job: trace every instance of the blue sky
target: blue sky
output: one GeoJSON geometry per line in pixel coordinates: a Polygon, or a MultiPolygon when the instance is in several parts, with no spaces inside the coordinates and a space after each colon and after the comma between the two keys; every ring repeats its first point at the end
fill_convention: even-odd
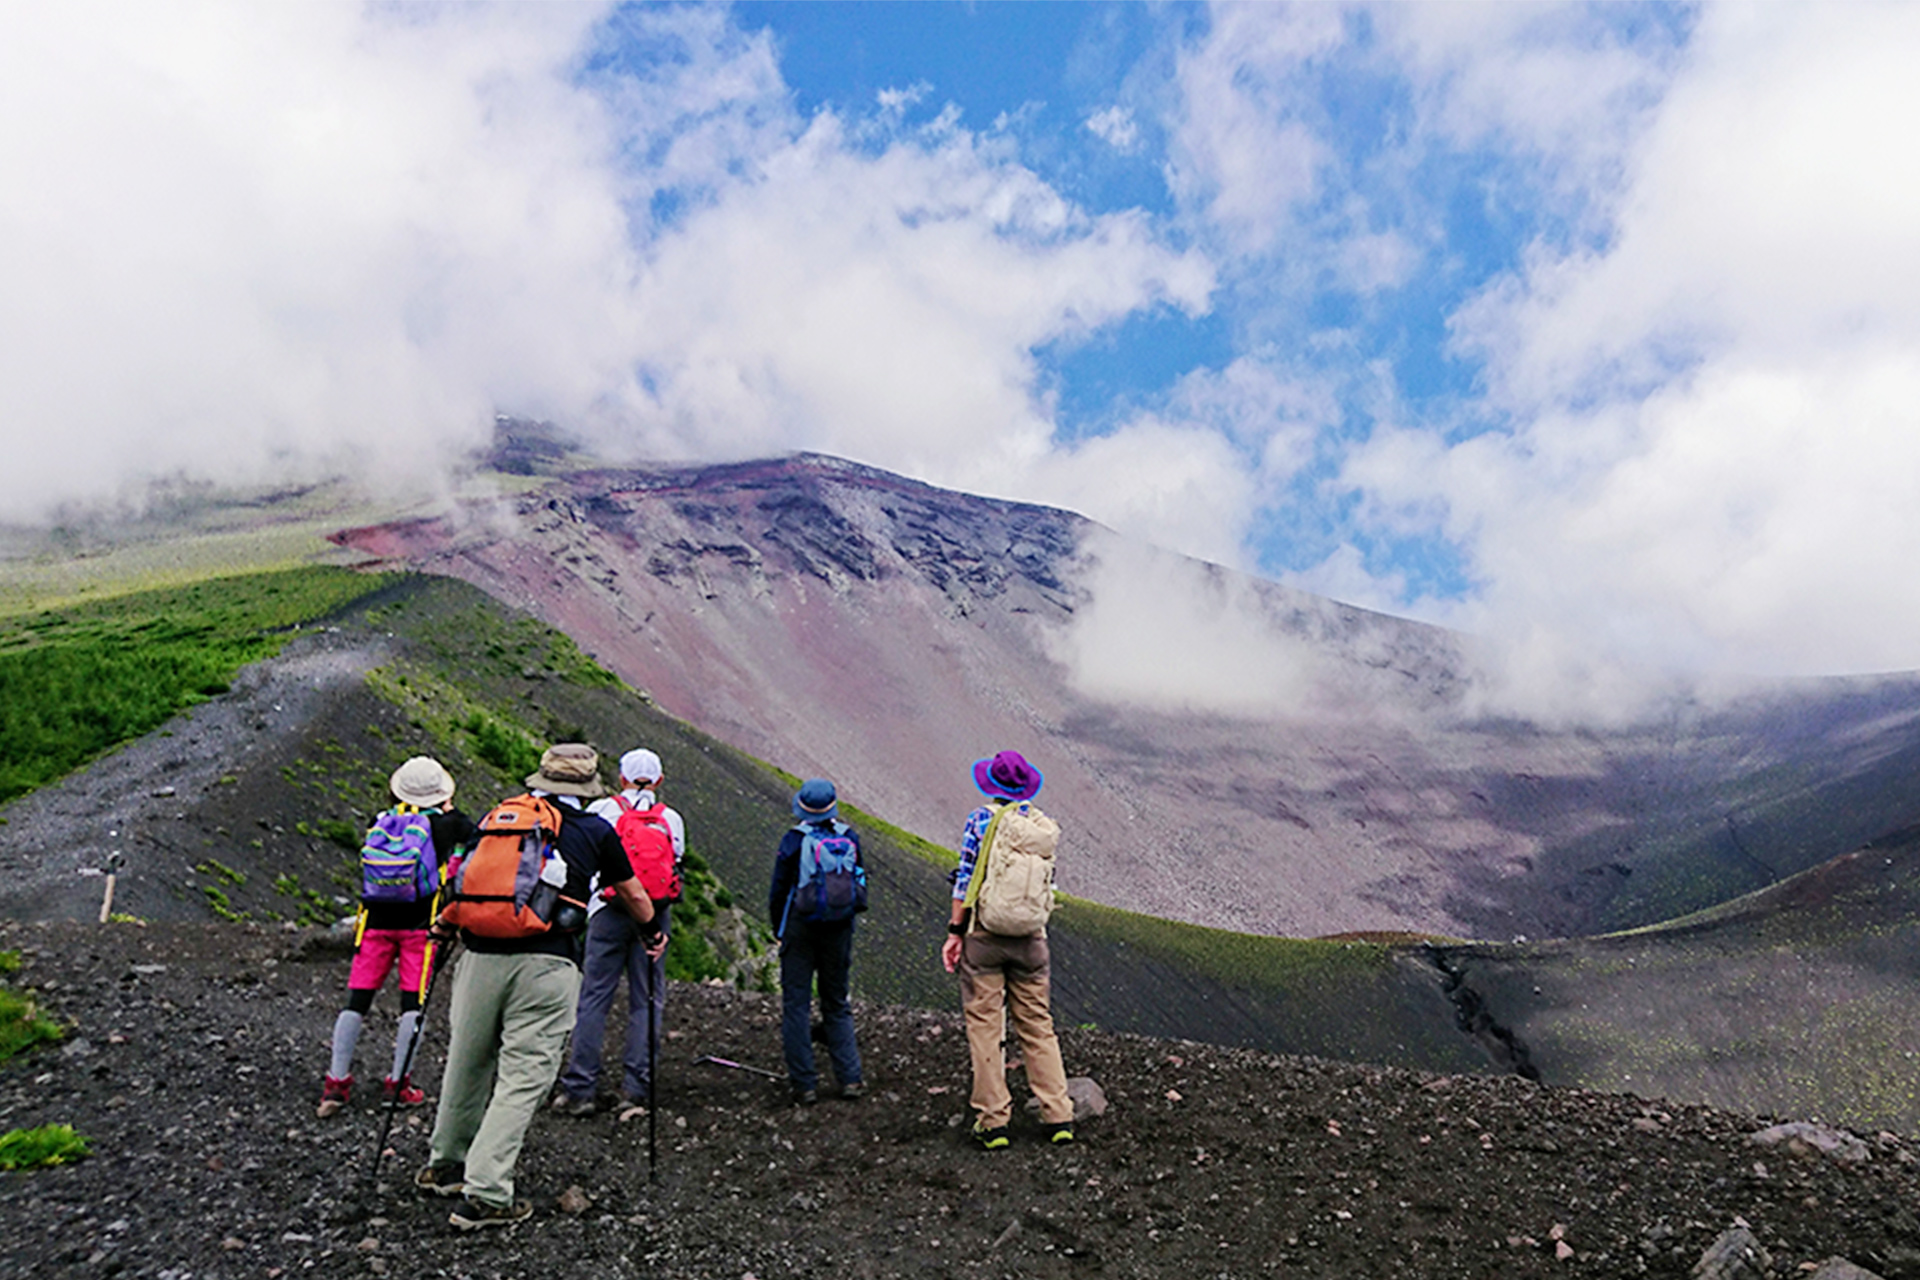
{"type": "Polygon", "coordinates": [[[1097,4],[383,5],[169,0],[10,17],[0,59],[0,242],[0,381],[11,397],[16,467],[0,483],[0,517],[40,519],[63,503],[125,500],[156,474],[253,481],[358,468],[380,477],[434,475],[485,438],[496,411],[555,418],[618,458],[727,458],[814,448],[956,487],[1066,505],[1133,536],[1366,605],[1441,621],[1503,640],[1546,680],[1579,681],[1616,665],[1843,672],[1920,666],[1920,581],[1905,563],[1920,522],[1920,193],[1905,126],[1920,114],[1920,8],[1907,4],[1097,4]],[[75,431],[99,444],[80,468],[57,443],[75,431]]]}

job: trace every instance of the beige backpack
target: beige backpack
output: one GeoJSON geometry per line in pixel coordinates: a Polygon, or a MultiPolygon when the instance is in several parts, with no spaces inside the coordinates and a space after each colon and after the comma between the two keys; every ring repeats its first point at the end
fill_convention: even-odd
{"type": "Polygon", "coordinates": [[[1060,826],[1031,802],[1005,803],[995,814],[982,841],[982,855],[969,884],[966,905],[972,909],[973,928],[998,935],[1019,937],[1041,935],[1054,906],[1053,876],[1060,826]]]}

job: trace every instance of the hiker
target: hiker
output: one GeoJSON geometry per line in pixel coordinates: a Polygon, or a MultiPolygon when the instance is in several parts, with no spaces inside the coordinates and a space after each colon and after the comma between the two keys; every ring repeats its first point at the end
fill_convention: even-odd
{"type": "Polygon", "coordinates": [[[637,921],[649,954],[662,954],[667,940],[611,826],[586,811],[582,803],[605,795],[594,750],[583,744],[557,744],[546,749],[537,771],[526,779],[529,795],[504,801],[482,820],[480,839],[461,867],[435,928],[445,934],[457,926],[463,950],[453,974],[445,1071],[427,1165],[415,1176],[416,1187],[429,1194],[465,1197],[448,1221],[463,1231],[518,1222],[531,1215],[531,1204],[513,1196],[515,1167],[528,1125],[554,1084],[577,1007],[586,903],[595,874],[637,921]],[[530,883],[532,896],[520,897],[517,887],[530,883]]]}
{"type": "Polygon", "coordinates": [[[858,1100],[866,1093],[849,1000],[849,981],[855,916],[866,909],[866,874],[856,831],[837,817],[837,793],[830,780],[806,780],[793,797],[792,810],[799,822],[784,834],[775,861],[768,902],[769,918],[779,939],[783,1006],[782,1041],[792,1098],[800,1106],[818,1101],[818,1078],[812,1042],[811,1009],[816,976],[826,1045],[842,1099],[858,1100]]]}
{"type": "Polygon", "coordinates": [[[1028,1082],[1039,1103],[1045,1132],[1051,1143],[1073,1142],[1073,1110],[1050,1007],[1050,961],[1044,923],[1052,908],[1052,859],[1059,827],[1030,802],[1042,787],[1043,775],[1016,751],[1006,750],[972,765],[973,780],[989,802],[968,814],[954,873],[950,920],[941,956],[947,972],[958,972],[973,1075],[971,1103],[977,1115],[971,1136],[989,1151],[1008,1147],[1012,1110],[1003,1045],[1009,1015],[1021,1046],[1028,1082]],[[1033,865],[1034,875],[996,876],[994,872],[1033,865]]]}
{"type": "MultiPolygon", "coordinates": [[[[607,1016],[623,975],[627,982],[628,1016],[621,1095],[629,1104],[650,1105],[655,1038],[663,1022],[666,997],[665,955],[647,955],[638,922],[603,888],[590,898],[581,993],[568,1061],[552,1100],[553,1109],[568,1116],[590,1116],[600,1108],[596,1092],[607,1016]]],[[[620,760],[620,790],[616,795],[595,801],[587,810],[613,826],[653,906],[657,928],[668,929],[670,905],[680,897],[680,867],[685,857],[685,829],[681,814],[656,799],[663,772],[659,755],[643,748],[627,752],[620,760]]]]}
{"type": "Polygon", "coordinates": [[[439,762],[424,755],[405,760],[390,777],[390,790],[397,804],[377,817],[362,850],[362,892],[356,920],[355,951],[349,975],[347,1002],[335,1021],[329,1067],[324,1077],[316,1116],[325,1119],[341,1111],[350,1100],[354,1056],[363,1023],[375,996],[398,964],[401,1012],[395,1038],[391,1069],[383,1081],[383,1100],[411,1108],[425,1101],[424,1092],[412,1084],[407,1071],[407,1054],[420,1022],[430,925],[442,868],[478,840],[474,821],[450,805],[456,782],[439,762]]]}

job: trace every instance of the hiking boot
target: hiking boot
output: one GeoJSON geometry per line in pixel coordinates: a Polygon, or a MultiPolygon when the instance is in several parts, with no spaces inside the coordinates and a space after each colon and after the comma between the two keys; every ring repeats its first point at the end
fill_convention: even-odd
{"type": "Polygon", "coordinates": [[[991,1151],[1007,1148],[1010,1144],[1008,1126],[1001,1126],[989,1129],[983,1128],[976,1122],[971,1131],[971,1136],[983,1149],[991,1151]]]}
{"type": "Polygon", "coordinates": [[[799,1106],[810,1106],[816,1103],[818,1099],[817,1090],[812,1088],[794,1088],[792,1092],[792,1101],[799,1106]]]}
{"type": "Polygon", "coordinates": [[[550,1107],[556,1113],[563,1116],[578,1118],[590,1117],[598,1113],[599,1108],[597,1099],[593,1097],[577,1098],[562,1091],[556,1092],[551,1101],[550,1107]]]}
{"type": "Polygon", "coordinates": [[[863,1081],[855,1081],[844,1085],[841,1089],[841,1096],[844,1100],[855,1101],[863,1099],[867,1093],[867,1087],[863,1081]]]}
{"type": "Polygon", "coordinates": [[[412,1085],[410,1074],[397,1081],[391,1077],[383,1078],[383,1102],[401,1107],[413,1107],[425,1102],[426,1096],[422,1090],[412,1085]]]}
{"type": "Polygon", "coordinates": [[[333,1116],[345,1107],[349,1100],[353,1077],[336,1078],[329,1075],[324,1077],[322,1095],[316,1110],[317,1117],[323,1119],[333,1116]]]}
{"type": "Polygon", "coordinates": [[[494,1205],[467,1196],[450,1215],[449,1223],[458,1230],[469,1231],[490,1226],[508,1226],[528,1219],[533,1213],[531,1202],[519,1198],[508,1205],[494,1205]]]}
{"type": "Polygon", "coordinates": [[[445,1197],[464,1194],[464,1166],[459,1164],[444,1163],[429,1165],[419,1170],[413,1179],[415,1187],[423,1193],[445,1197]]]}
{"type": "Polygon", "coordinates": [[[1051,1123],[1044,1126],[1049,1142],[1056,1145],[1071,1143],[1075,1141],[1075,1135],[1070,1122],[1051,1123]]]}

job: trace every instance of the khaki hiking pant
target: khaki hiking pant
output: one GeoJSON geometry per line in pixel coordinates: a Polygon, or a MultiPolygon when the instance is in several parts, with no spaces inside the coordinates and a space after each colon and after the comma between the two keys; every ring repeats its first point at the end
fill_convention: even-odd
{"type": "Polygon", "coordinates": [[[514,1203],[514,1168],[534,1113],[544,1104],[559,1072],[567,1036],[574,1023],[581,971],[565,957],[529,954],[487,954],[464,951],[453,973],[446,1065],[430,1147],[431,1163],[463,1165],[467,1196],[496,1206],[514,1203]]]}
{"type": "Polygon", "coordinates": [[[1011,937],[975,932],[965,935],[958,969],[973,1076],[972,1102],[980,1129],[1006,1127],[1012,1115],[1012,1099],[1007,1084],[1003,1044],[1009,1019],[1022,1050],[1029,1086],[1040,1103],[1042,1120],[1048,1124],[1069,1122],[1074,1114],[1050,1009],[1050,959],[1046,937],[1011,937]]]}

